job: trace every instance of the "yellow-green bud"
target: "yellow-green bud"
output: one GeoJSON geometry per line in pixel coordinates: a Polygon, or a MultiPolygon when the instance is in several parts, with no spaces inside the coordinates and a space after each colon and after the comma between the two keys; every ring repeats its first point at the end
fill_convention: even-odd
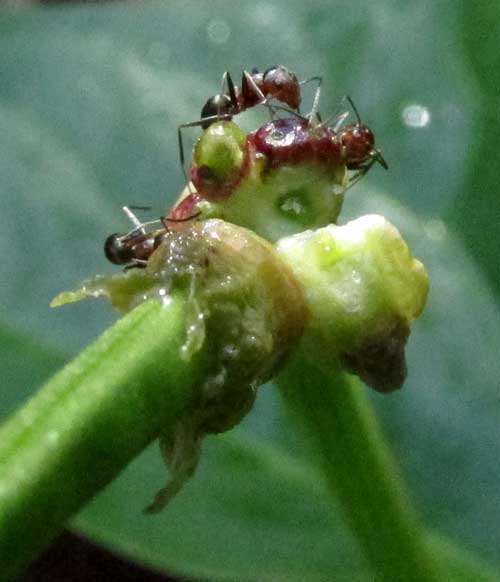
{"type": "Polygon", "coordinates": [[[194,162],[191,171],[192,180],[198,191],[205,199],[210,200],[222,199],[230,195],[235,185],[240,179],[245,157],[246,134],[234,122],[220,121],[209,126],[203,133],[195,145],[193,157],[194,162]]]}
{"type": "Polygon", "coordinates": [[[339,364],[349,371],[357,374],[367,383],[379,391],[389,391],[400,387],[406,375],[404,349],[412,322],[419,316],[425,304],[429,286],[428,276],[422,264],[411,255],[407,245],[396,228],[380,215],[368,215],[341,226],[332,225],[315,231],[309,231],[280,240],[277,244],[278,251],[288,264],[303,287],[309,312],[309,320],[304,339],[304,347],[319,364],[328,366],[339,364]]]}

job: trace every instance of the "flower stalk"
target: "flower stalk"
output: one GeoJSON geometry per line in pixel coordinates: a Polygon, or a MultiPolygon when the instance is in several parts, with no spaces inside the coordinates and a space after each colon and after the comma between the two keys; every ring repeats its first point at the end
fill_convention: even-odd
{"type": "Polygon", "coordinates": [[[0,430],[0,570],[4,581],[14,576],[59,533],[67,520],[122,471],[127,464],[165,429],[173,425],[192,399],[194,388],[204,373],[203,353],[186,361],[179,356],[184,336],[186,299],[180,294],[172,294],[168,308],[154,300],[146,302],[124,317],[57,374],[22,408],[0,430]]]}
{"type": "Polygon", "coordinates": [[[286,404],[305,429],[332,495],[339,500],[345,516],[378,580],[386,582],[400,581],[405,582],[436,582],[447,579],[440,570],[440,564],[424,541],[424,531],[408,498],[398,470],[384,439],[362,385],[340,370],[331,369],[328,373],[313,364],[304,354],[299,352],[280,375],[278,383],[286,404]]]}

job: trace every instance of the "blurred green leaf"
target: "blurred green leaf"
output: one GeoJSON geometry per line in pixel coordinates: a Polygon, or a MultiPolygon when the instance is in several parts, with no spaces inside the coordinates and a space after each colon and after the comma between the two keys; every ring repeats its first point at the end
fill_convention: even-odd
{"type": "MultiPolygon", "coordinates": [[[[473,52],[477,68],[490,60],[492,47],[473,31],[488,27],[479,16],[467,20],[467,42],[463,45],[461,14],[454,3],[408,5],[387,1],[370,5],[352,2],[321,2],[311,5],[297,2],[211,3],[209,8],[163,4],[68,6],[0,16],[0,240],[2,244],[2,327],[0,353],[6,368],[2,384],[1,414],[6,414],[64,359],[74,354],[115,318],[108,306],[91,302],[52,312],[47,306],[52,296],[97,272],[110,271],[100,248],[107,234],[129,228],[119,208],[124,204],[152,205],[155,218],[171,204],[182,186],[175,134],[177,124],[196,119],[206,98],[219,91],[221,72],[229,68],[236,77],[241,69],[283,63],[303,77],[323,73],[325,80],[320,110],[325,117],[335,110],[341,96],[348,92],[373,130],[391,168],[387,174],[378,168],[350,192],[344,219],[367,212],[385,213],[401,230],[430,271],[432,287],[428,309],[409,343],[410,380],[401,393],[373,398],[426,524],[456,539],[497,564],[500,537],[499,390],[500,313],[495,296],[469,254],[485,248],[483,265],[494,280],[496,238],[492,223],[500,198],[486,197],[495,174],[484,165],[493,157],[486,149],[496,70],[484,95],[468,61],[473,52]],[[440,218],[453,212],[455,229],[465,228],[470,250],[465,250],[440,218]],[[486,209],[470,223],[470,205],[480,193],[486,209]],[[375,185],[392,195],[397,203],[375,193],[375,185]]],[[[78,526],[104,542],[141,560],[188,574],[230,580],[312,581],[369,579],[366,567],[338,512],[328,504],[312,458],[285,416],[274,389],[264,388],[251,415],[233,434],[206,440],[201,470],[167,511],[154,518],[140,514],[166,476],[157,451],[148,451],[75,520],[78,526]]],[[[264,111],[241,119],[248,127],[267,118],[264,111]]]]}
{"type": "Polygon", "coordinates": [[[473,108],[476,120],[475,135],[472,141],[465,139],[462,146],[468,155],[466,181],[464,187],[450,213],[450,221],[465,240],[470,252],[478,261],[495,287],[497,296],[500,292],[500,271],[498,267],[500,252],[498,246],[500,239],[500,223],[498,210],[500,206],[500,194],[498,186],[498,151],[500,151],[500,119],[498,114],[500,87],[500,53],[497,49],[500,32],[500,6],[495,3],[481,1],[471,6],[466,4],[463,8],[463,62],[468,66],[471,85],[475,90],[475,98],[473,108]]]}

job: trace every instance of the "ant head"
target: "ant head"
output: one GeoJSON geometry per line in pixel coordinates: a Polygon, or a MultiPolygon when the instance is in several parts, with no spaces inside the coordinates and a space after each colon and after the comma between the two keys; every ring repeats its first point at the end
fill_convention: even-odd
{"type": "Polygon", "coordinates": [[[340,142],[344,149],[345,161],[347,168],[353,170],[362,169],[366,170],[376,162],[380,163],[384,169],[388,169],[388,166],[380,151],[375,148],[375,136],[368,126],[362,123],[359,113],[354,103],[348,95],[346,98],[355,114],[357,119],[357,123],[345,126],[339,133],[340,142]]]}
{"type": "Polygon", "coordinates": [[[370,167],[372,163],[377,162],[385,169],[389,169],[387,163],[379,150],[375,148],[375,138],[373,133],[367,125],[356,123],[345,127],[340,133],[340,142],[344,148],[346,164],[347,168],[352,170],[366,168],[366,166],[370,167]]]}
{"type": "MultiPolygon", "coordinates": [[[[232,113],[233,104],[231,99],[228,95],[222,94],[218,94],[209,98],[203,107],[201,113],[201,120],[210,117],[216,117],[220,115],[226,115],[232,113]]],[[[216,121],[216,119],[214,119],[201,124],[203,129],[207,129],[210,125],[216,121]]]]}
{"type": "Polygon", "coordinates": [[[357,123],[344,127],[340,134],[340,139],[341,143],[344,148],[346,161],[348,169],[355,169],[358,165],[362,164],[371,158],[371,153],[374,149],[375,140],[373,132],[365,125],[357,123]]]}
{"type": "Polygon", "coordinates": [[[129,263],[132,259],[133,255],[131,247],[124,242],[124,236],[117,233],[114,233],[107,237],[104,246],[104,252],[107,259],[112,263],[120,265],[129,263]]]}
{"type": "Polygon", "coordinates": [[[280,101],[287,104],[291,109],[298,110],[301,100],[300,84],[296,76],[285,67],[281,65],[277,65],[268,69],[263,73],[262,84],[263,93],[280,101]]]}

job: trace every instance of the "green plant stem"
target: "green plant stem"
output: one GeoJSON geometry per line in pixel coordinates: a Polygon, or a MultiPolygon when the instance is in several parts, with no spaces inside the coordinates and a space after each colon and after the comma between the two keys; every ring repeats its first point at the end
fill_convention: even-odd
{"type": "Polygon", "coordinates": [[[129,461],[164,430],[173,424],[191,399],[193,387],[203,374],[202,356],[186,361],[180,358],[180,348],[185,335],[185,299],[180,295],[174,294],[168,307],[156,301],[145,302],[121,319],[54,377],[0,429],[0,569],[2,581],[15,575],[60,532],[65,522],[121,471],[129,461]]]}
{"type": "Polygon", "coordinates": [[[336,371],[327,374],[309,362],[299,352],[285,369],[279,379],[280,388],[286,402],[305,427],[313,443],[329,487],[342,506],[346,517],[378,579],[388,582],[436,582],[446,579],[438,573],[438,562],[432,555],[424,540],[424,533],[404,492],[404,487],[365,393],[365,388],[344,373],[336,371]]]}

